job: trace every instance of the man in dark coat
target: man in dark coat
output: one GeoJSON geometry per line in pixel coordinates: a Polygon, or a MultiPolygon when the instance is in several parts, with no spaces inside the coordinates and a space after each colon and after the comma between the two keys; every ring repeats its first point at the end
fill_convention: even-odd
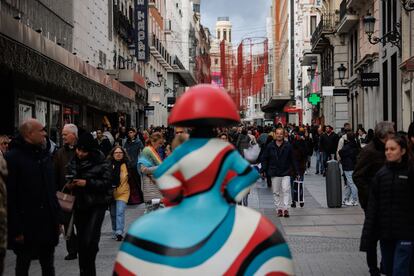
{"type": "MultiPolygon", "coordinates": [[[[326,132],[321,135],[320,138],[319,145],[319,149],[323,154],[323,160],[325,171],[326,169],[326,165],[329,160],[336,158],[336,153],[339,140],[339,138],[337,134],[333,131],[333,127],[329,125],[327,126],[326,127],[326,132]]],[[[325,177],[326,172],[322,173],[325,177]]]]}
{"type": "Polygon", "coordinates": [[[52,159],[46,148],[46,132],[43,125],[37,120],[29,119],[22,124],[19,129],[20,134],[13,142],[10,149],[5,156],[8,166],[7,190],[8,202],[8,247],[14,251],[17,257],[15,271],[16,275],[27,275],[32,258],[39,258],[43,275],[55,275],[54,264],[54,251],[57,244],[60,230],[59,224],[62,220],[61,211],[56,195],[56,188],[54,179],[52,159]]]}
{"type": "MultiPolygon", "coordinates": [[[[385,144],[389,136],[394,134],[393,122],[379,122],[375,128],[375,135],[373,140],[363,148],[357,158],[357,160],[353,174],[353,179],[358,189],[358,195],[361,206],[366,213],[369,198],[368,197],[371,184],[376,174],[385,163],[385,144]]],[[[371,275],[380,275],[377,265],[377,245],[376,243],[366,250],[367,254],[367,262],[371,275]]]]}
{"type": "MultiPolygon", "coordinates": [[[[73,124],[66,124],[62,130],[62,139],[64,144],[63,147],[58,150],[54,156],[54,165],[56,177],[57,189],[59,192],[63,189],[65,185],[68,181],[66,178],[67,174],[67,166],[73,158],[75,154],[75,148],[78,135],[78,128],[73,124]]],[[[68,240],[66,240],[66,246],[68,253],[67,257],[66,255],[64,260],[72,260],[77,258],[77,240],[76,236],[75,231],[72,231],[70,236],[68,240]]],[[[65,232],[69,231],[68,230],[72,214],[64,212],[64,224],[65,232]]]]}
{"type": "Polygon", "coordinates": [[[100,129],[99,128],[96,132],[96,141],[98,145],[99,150],[103,153],[106,158],[112,149],[112,146],[110,140],[104,135],[102,130],[100,129]]]}
{"type": "Polygon", "coordinates": [[[291,185],[290,180],[291,170],[293,167],[296,175],[298,175],[297,165],[294,163],[292,147],[288,142],[284,141],[284,129],[278,128],[275,132],[275,141],[270,143],[266,148],[263,154],[262,160],[262,172],[270,176],[272,181],[272,188],[275,202],[275,206],[277,210],[277,215],[280,217],[289,217],[289,202],[291,191],[291,185]]]}

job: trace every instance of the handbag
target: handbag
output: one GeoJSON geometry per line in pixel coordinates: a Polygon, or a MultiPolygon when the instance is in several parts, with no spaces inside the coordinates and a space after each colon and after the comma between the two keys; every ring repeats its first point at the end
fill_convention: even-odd
{"type": "Polygon", "coordinates": [[[59,204],[62,210],[66,212],[72,212],[74,204],[75,198],[75,196],[71,194],[64,193],[64,189],[66,188],[66,184],[62,189],[61,191],[57,191],[56,194],[59,204]]]}

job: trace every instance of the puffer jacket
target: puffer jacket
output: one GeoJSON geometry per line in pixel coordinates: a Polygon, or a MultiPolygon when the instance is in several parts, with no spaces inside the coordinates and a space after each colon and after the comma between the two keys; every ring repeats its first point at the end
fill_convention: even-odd
{"type": "Polygon", "coordinates": [[[375,177],[372,183],[368,205],[361,240],[360,251],[365,251],[369,248],[369,244],[377,241],[377,239],[400,240],[414,240],[414,217],[412,211],[412,200],[414,196],[414,175],[413,170],[408,168],[407,161],[400,163],[388,163],[382,167],[375,177]]]}
{"type": "Polygon", "coordinates": [[[103,154],[99,150],[95,151],[92,151],[86,159],[82,160],[79,159],[75,156],[69,164],[68,167],[68,174],[73,174],[75,179],[85,179],[86,183],[85,187],[74,187],[74,193],[76,197],[75,204],[75,208],[80,210],[99,205],[104,206],[110,203],[113,198],[113,190],[111,182],[112,176],[112,171],[110,167],[110,163],[106,160],[103,154]]]}
{"type": "Polygon", "coordinates": [[[357,156],[359,152],[359,148],[358,144],[354,141],[345,141],[343,146],[341,150],[339,150],[338,154],[339,154],[342,166],[343,171],[353,171],[355,167],[356,161],[357,156]]]}

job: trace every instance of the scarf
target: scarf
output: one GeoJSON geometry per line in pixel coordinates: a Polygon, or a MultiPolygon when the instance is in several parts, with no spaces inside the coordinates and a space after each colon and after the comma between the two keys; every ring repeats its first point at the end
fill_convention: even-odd
{"type": "Polygon", "coordinates": [[[150,167],[154,167],[159,165],[163,162],[157,151],[151,146],[146,146],[140,155],[139,160],[138,158],[137,166],[139,174],[141,175],[140,167],[142,165],[148,168],[150,167]]]}
{"type": "Polygon", "coordinates": [[[120,184],[120,176],[121,168],[120,170],[122,163],[120,161],[116,161],[114,160],[112,164],[113,165],[112,176],[112,187],[115,188],[119,186],[120,184]]]}

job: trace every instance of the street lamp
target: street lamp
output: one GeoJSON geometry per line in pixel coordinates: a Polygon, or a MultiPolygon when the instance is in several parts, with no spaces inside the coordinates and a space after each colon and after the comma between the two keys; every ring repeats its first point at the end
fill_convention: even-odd
{"type": "Polygon", "coordinates": [[[414,10],[414,1],[412,0],[400,0],[401,2],[401,4],[405,11],[410,12],[414,10]]]}
{"type": "Polygon", "coordinates": [[[160,87],[163,81],[163,77],[161,72],[157,72],[157,75],[158,83],[153,83],[155,82],[151,81],[147,78],[146,79],[148,88],[155,87],[160,87]]]}
{"type": "Polygon", "coordinates": [[[347,68],[343,65],[345,64],[341,64],[337,69],[337,70],[339,74],[339,78],[341,82],[341,86],[343,86],[343,80],[345,77],[345,73],[347,70],[347,68]]]}
{"type": "Polygon", "coordinates": [[[400,44],[401,40],[401,36],[399,30],[400,26],[399,22],[394,24],[394,29],[385,34],[380,38],[373,36],[373,34],[375,30],[375,26],[376,18],[372,16],[372,15],[368,13],[364,18],[363,21],[365,29],[365,33],[368,35],[368,39],[370,43],[374,45],[380,43],[386,44],[388,42],[397,47],[401,52],[401,46],[400,44]]]}

